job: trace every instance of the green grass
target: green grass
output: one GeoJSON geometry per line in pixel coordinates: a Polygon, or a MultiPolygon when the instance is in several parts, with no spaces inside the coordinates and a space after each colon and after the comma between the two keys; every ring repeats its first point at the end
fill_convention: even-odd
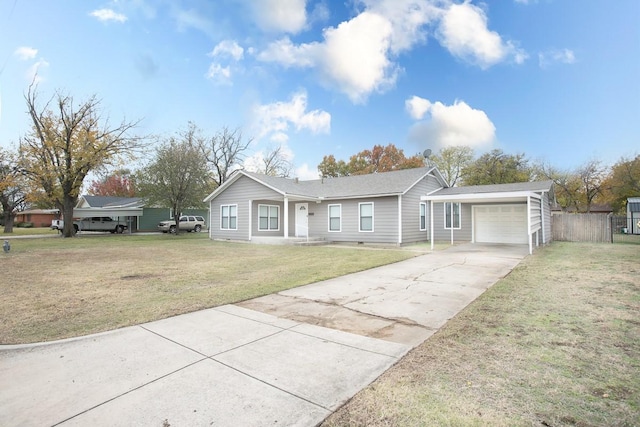
{"type": "Polygon", "coordinates": [[[167,234],[145,235],[82,235],[76,238],[12,239],[10,254],[1,253],[3,279],[0,283],[0,344],[9,344],[35,342],[83,335],[141,323],[202,309],[239,301],[405,259],[417,255],[416,251],[392,249],[364,250],[353,247],[306,247],[259,245],[210,241],[205,233],[182,233],[177,236],[167,234]]]}
{"type": "Polygon", "coordinates": [[[411,352],[401,361],[327,420],[323,426],[561,426],[638,426],[640,421],[640,266],[637,247],[630,245],[555,243],[527,258],[508,276],[493,286],[431,338],[411,352]]]}

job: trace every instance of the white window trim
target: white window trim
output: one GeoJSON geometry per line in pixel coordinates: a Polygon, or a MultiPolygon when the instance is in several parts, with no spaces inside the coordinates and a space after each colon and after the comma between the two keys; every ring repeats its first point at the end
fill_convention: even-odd
{"type": "MultiPolygon", "coordinates": [[[[258,208],[257,212],[258,216],[258,231],[279,231],[280,229],[280,206],[278,205],[258,204],[258,208]],[[277,219],[278,219],[277,223],[278,225],[276,229],[269,228],[260,228],[260,207],[263,207],[261,206],[265,206],[269,208],[274,207],[278,208],[277,209],[277,219]]],[[[271,209],[268,209],[268,217],[267,215],[268,223],[267,221],[268,226],[270,225],[270,221],[271,217],[270,215],[271,209]]]]}
{"type": "MultiPolygon", "coordinates": [[[[220,205],[220,223],[219,221],[220,230],[237,230],[238,224],[238,205],[236,204],[222,204],[224,205],[220,205]],[[235,208],[236,216],[235,214],[236,221],[235,228],[224,228],[222,227],[223,211],[223,207],[229,207],[227,208],[235,207],[235,208]]],[[[229,226],[231,223],[230,219],[233,218],[229,215],[230,216],[227,216],[229,226]]],[[[230,213],[230,208],[229,211],[230,213]]]]}
{"type": "Polygon", "coordinates": [[[342,230],[342,205],[340,204],[329,204],[327,209],[328,215],[328,232],[333,233],[341,232],[342,230]],[[338,230],[332,230],[331,227],[331,207],[336,205],[339,209],[339,225],[338,230]]]}
{"type": "Polygon", "coordinates": [[[443,218],[444,220],[443,224],[445,230],[458,230],[462,228],[462,204],[459,202],[443,202],[443,208],[444,214],[443,218]],[[453,205],[456,204],[459,206],[459,223],[458,227],[453,227],[453,215],[451,215],[451,221],[452,227],[447,227],[446,223],[448,213],[446,210],[446,203],[450,203],[452,207],[452,212],[453,210],[453,205]]]}
{"type": "Polygon", "coordinates": [[[375,225],[374,216],[374,202],[360,202],[362,203],[358,203],[358,220],[359,232],[374,232],[374,223],[375,225]],[[363,205],[371,205],[372,214],[371,215],[371,230],[362,230],[361,228],[362,224],[361,219],[362,219],[361,214],[361,206],[363,205]]]}
{"type": "Polygon", "coordinates": [[[422,231],[427,231],[428,227],[427,226],[427,217],[428,219],[427,210],[427,203],[425,202],[420,202],[419,207],[419,230],[422,231]],[[425,218],[424,227],[423,227],[421,219],[422,215],[422,208],[424,205],[424,216],[425,218]]]}

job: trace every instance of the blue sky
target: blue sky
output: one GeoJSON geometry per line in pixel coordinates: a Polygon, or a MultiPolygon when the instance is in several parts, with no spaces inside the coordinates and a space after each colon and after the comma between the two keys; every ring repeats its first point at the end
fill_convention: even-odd
{"type": "Polygon", "coordinates": [[[43,100],[59,89],[80,101],[95,93],[102,101],[103,112],[113,122],[142,119],[138,133],[167,135],[182,129],[192,120],[210,136],[223,127],[241,128],[246,138],[253,137],[249,162],[280,145],[294,165],[294,175],[304,179],[317,177],[317,164],[330,153],[340,160],[376,144],[395,144],[409,155],[453,145],[471,145],[478,155],[496,147],[513,154],[523,152],[532,159],[543,159],[560,168],[573,168],[595,157],[608,164],[640,152],[640,3],[636,0],[503,0],[490,2],[437,0],[190,0],[0,0],[0,146],[9,147],[30,129],[23,96],[35,74],[43,100]]]}

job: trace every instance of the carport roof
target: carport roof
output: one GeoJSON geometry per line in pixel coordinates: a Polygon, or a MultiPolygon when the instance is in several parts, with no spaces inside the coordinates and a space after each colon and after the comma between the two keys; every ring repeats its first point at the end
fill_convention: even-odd
{"type": "Polygon", "coordinates": [[[547,181],[527,182],[517,183],[467,186],[443,188],[423,197],[422,200],[444,201],[447,200],[463,202],[480,202],[484,203],[497,202],[508,202],[525,201],[528,196],[540,198],[540,194],[544,192],[552,192],[553,181],[549,180],[547,181]]]}

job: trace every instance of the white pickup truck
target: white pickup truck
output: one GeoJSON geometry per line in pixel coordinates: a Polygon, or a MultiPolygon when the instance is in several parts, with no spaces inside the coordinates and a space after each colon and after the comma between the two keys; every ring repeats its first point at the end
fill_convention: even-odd
{"type": "MultiPolygon", "coordinates": [[[[75,232],[82,231],[98,231],[122,234],[128,227],[127,225],[115,220],[110,217],[89,217],[87,218],[82,218],[78,220],[74,220],[73,225],[75,232]]],[[[51,229],[63,231],[64,221],[62,220],[52,220],[51,229]]]]}

